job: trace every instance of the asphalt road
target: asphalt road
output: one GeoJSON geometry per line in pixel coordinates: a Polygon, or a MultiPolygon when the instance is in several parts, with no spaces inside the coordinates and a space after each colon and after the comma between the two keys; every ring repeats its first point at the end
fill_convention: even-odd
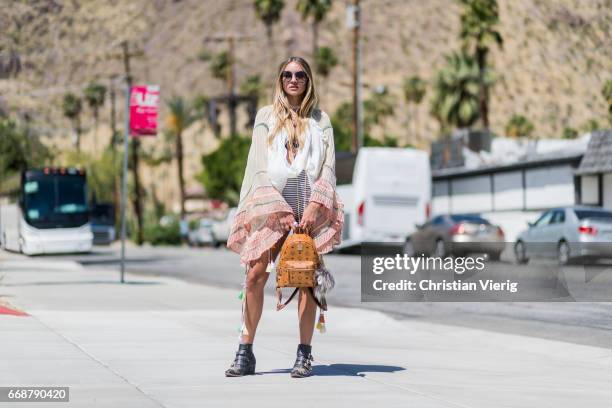
{"type": "MultiPolygon", "coordinates": [[[[491,331],[538,337],[601,347],[612,348],[612,302],[375,302],[361,302],[361,255],[329,254],[325,256],[326,264],[335,275],[336,285],[328,301],[331,306],[328,319],[333,319],[333,305],[372,309],[384,312],[398,319],[423,321],[476,328],[491,331]]],[[[239,289],[244,279],[244,268],[240,267],[238,255],[224,248],[152,247],[141,247],[129,246],[127,250],[126,271],[126,281],[135,280],[137,274],[168,276],[199,283],[239,289]]],[[[119,246],[115,245],[111,247],[96,247],[91,254],[52,256],[48,258],[75,260],[86,267],[105,268],[116,273],[119,280],[119,246]]],[[[588,267],[587,274],[599,292],[600,298],[612,300],[612,264],[588,267]]],[[[530,275],[534,269],[528,269],[503,258],[501,262],[489,262],[491,272],[499,277],[530,275]]],[[[579,284],[585,275],[585,268],[580,266],[565,269],[570,281],[579,284]]],[[[550,270],[556,268],[553,261],[530,262],[532,268],[550,270]]],[[[272,277],[267,283],[267,291],[272,294],[275,288],[272,277]]],[[[274,312],[268,305],[267,310],[274,312]]]]}

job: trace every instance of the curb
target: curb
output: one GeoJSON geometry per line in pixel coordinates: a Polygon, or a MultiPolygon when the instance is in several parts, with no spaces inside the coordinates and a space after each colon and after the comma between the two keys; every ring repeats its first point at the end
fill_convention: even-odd
{"type": "Polygon", "coordinates": [[[21,316],[30,316],[29,314],[20,310],[0,304],[0,316],[4,315],[21,316]]]}
{"type": "Polygon", "coordinates": [[[39,268],[44,270],[73,271],[82,269],[82,265],[74,261],[56,260],[18,259],[20,260],[10,259],[4,259],[0,265],[0,270],[5,269],[34,269],[39,268]]]}

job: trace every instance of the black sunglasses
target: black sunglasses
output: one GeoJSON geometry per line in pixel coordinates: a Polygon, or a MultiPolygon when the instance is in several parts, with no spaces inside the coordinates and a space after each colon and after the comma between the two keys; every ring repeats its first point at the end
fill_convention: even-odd
{"type": "Polygon", "coordinates": [[[307,74],[303,71],[298,71],[294,73],[290,71],[283,71],[281,74],[282,79],[285,81],[290,81],[293,77],[295,75],[296,80],[302,82],[306,81],[307,77],[308,78],[307,74]]]}

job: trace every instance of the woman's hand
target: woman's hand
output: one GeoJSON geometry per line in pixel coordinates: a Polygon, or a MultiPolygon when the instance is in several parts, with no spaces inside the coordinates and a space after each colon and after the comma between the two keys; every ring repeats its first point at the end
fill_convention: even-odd
{"type": "Polygon", "coordinates": [[[310,202],[305,210],[300,223],[300,227],[307,228],[310,232],[314,226],[315,221],[317,216],[323,205],[319,203],[315,202],[310,202]]]}
{"type": "Polygon", "coordinates": [[[277,216],[279,222],[282,230],[285,231],[290,231],[293,225],[296,221],[294,215],[291,213],[286,213],[286,214],[279,216],[277,216]]]}

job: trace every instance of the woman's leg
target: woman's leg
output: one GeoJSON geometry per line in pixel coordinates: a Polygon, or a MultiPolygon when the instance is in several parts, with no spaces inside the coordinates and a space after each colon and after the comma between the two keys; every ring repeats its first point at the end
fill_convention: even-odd
{"type": "Polygon", "coordinates": [[[288,235],[288,231],[270,250],[265,252],[258,260],[251,262],[247,275],[245,292],[246,296],[245,303],[246,307],[244,315],[247,334],[242,333],[242,343],[249,344],[253,343],[259,321],[262,313],[264,300],[264,290],[269,274],[265,271],[270,259],[269,253],[274,261],[284,241],[288,235]]]}
{"type": "Polygon", "coordinates": [[[298,311],[300,334],[300,343],[303,344],[310,345],[312,339],[315,323],[317,305],[310,294],[307,288],[301,288],[299,292],[298,311]]]}

